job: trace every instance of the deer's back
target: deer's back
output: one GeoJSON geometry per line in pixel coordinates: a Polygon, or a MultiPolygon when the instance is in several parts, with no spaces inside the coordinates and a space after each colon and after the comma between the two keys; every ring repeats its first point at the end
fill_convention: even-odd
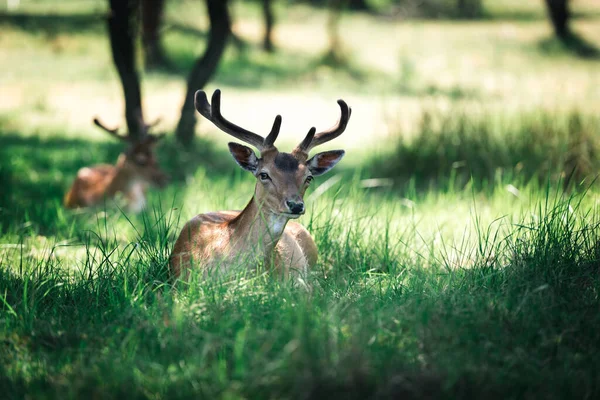
{"type": "Polygon", "coordinates": [[[107,164],[102,164],[89,167],[85,167],[80,169],[71,187],[65,196],[64,203],[67,208],[85,207],[99,203],[102,199],[108,186],[115,174],[115,167],[107,164]]]}
{"type": "Polygon", "coordinates": [[[178,278],[193,264],[205,264],[205,261],[212,257],[215,258],[225,253],[229,245],[229,234],[226,228],[227,223],[235,218],[239,213],[239,211],[226,211],[222,212],[214,212],[197,215],[185,224],[175,244],[169,260],[169,271],[172,278],[178,278]]]}

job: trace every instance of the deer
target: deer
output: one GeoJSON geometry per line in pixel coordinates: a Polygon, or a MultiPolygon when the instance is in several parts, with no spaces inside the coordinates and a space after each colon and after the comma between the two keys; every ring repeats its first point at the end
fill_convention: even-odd
{"type": "Polygon", "coordinates": [[[105,164],[95,165],[79,169],[75,179],[64,198],[64,206],[69,209],[78,208],[93,207],[101,204],[107,199],[115,198],[118,194],[122,194],[128,211],[138,213],[146,206],[146,191],[149,186],[164,188],[170,179],[160,168],[154,156],[153,150],[155,146],[165,135],[151,135],[148,130],[159,122],[157,121],[149,125],[142,123],[142,134],[140,138],[134,139],[129,135],[119,135],[119,127],[111,129],[106,127],[98,118],[94,118],[93,122],[98,127],[120,141],[126,144],[126,148],[119,156],[115,165],[105,164]]]}
{"type": "Polygon", "coordinates": [[[345,150],[334,150],[318,153],[309,159],[309,153],[312,149],[341,135],[346,129],[351,113],[350,107],[342,100],[337,100],[342,113],[337,123],[328,130],[316,134],[316,128],[312,127],[298,146],[290,153],[280,152],[274,145],[280,130],[282,119],[278,114],[269,134],[265,137],[249,131],[225,119],[221,113],[221,91],[216,89],[209,104],[205,91],[196,91],[194,101],[196,110],[220,130],[257,149],[259,156],[249,147],[235,142],[228,143],[229,150],[235,161],[242,169],[251,173],[256,179],[254,194],[243,210],[210,212],[197,215],[185,224],[175,244],[169,260],[169,275],[172,280],[189,281],[192,270],[199,269],[204,273],[232,271],[236,265],[253,270],[262,263],[266,270],[285,278],[296,277],[304,284],[308,271],[317,264],[318,250],[314,240],[306,228],[294,221],[305,213],[304,193],[315,177],[330,171],[344,156],[345,150]]]}

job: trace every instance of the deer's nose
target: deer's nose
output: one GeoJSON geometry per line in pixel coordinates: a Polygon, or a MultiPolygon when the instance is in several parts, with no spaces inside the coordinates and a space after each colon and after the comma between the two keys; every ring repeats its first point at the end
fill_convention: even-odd
{"type": "Polygon", "coordinates": [[[287,200],[286,203],[291,213],[296,214],[300,214],[304,212],[304,205],[303,201],[301,201],[287,200]]]}

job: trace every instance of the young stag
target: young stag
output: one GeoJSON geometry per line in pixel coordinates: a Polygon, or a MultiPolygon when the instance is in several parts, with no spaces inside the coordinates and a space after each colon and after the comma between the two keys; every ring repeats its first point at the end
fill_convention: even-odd
{"type": "Polygon", "coordinates": [[[274,268],[277,273],[285,277],[291,274],[303,275],[316,264],[318,253],[314,240],[305,228],[297,223],[287,221],[300,217],[305,211],[303,196],[313,177],[324,174],[336,165],[344,155],[344,150],[325,151],[308,158],[311,149],[335,138],[345,131],[352,111],[343,100],[337,100],[342,112],[337,124],[329,130],[315,134],[316,128],[311,128],[302,142],[290,153],[279,152],[274,145],[281,126],[281,115],[276,117],[271,131],[266,138],[237,126],[224,118],[220,110],[220,91],[216,90],[212,97],[212,105],[208,103],[206,93],[198,90],[195,95],[195,106],[198,112],[226,133],[257,148],[261,154],[259,159],[251,148],[235,143],[229,143],[230,153],[241,168],[252,173],[257,179],[254,195],[243,211],[220,211],[197,215],[185,225],[174,247],[170,260],[170,273],[172,278],[188,279],[191,267],[197,266],[204,271],[227,271],[234,265],[245,263],[253,267],[262,261],[267,268],[274,268]]]}
{"type": "Polygon", "coordinates": [[[103,164],[80,168],[71,187],[65,196],[64,201],[65,207],[70,208],[88,207],[102,204],[105,198],[113,198],[117,193],[121,193],[124,197],[127,209],[132,212],[139,212],[145,207],[146,201],[145,193],[149,185],[164,187],[168,182],[169,178],[159,167],[153,155],[153,147],[164,135],[149,135],[148,131],[154,124],[144,126],[143,134],[139,140],[132,140],[130,136],[123,136],[118,133],[118,128],[110,129],[104,126],[98,119],[94,119],[94,123],[112,136],[127,144],[125,151],[119,155],[116,165],[103,164]]]}

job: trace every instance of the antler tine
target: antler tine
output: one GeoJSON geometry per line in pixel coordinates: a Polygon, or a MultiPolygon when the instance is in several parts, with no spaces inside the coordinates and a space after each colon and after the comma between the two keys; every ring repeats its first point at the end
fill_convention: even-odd
{"type": "Polygon", "coordinates": [[[277,138],[280,131],[282,120],[282,119],[281,115],[277,115],[274,121],[274,123],[270,133],[269,134],[264,140],[263,144],[265,148],[268,148],[273,146],[275,141],[277,138]]]}
{"type": "Polygon", "coordinates": [[[213,94],[212,99],[212,105],[209,103],[205,92],[200,90],[195,93],[195,106],[198,112],[220,129],[226,133],[242,141],[252,145],[261,151],[271,147],[278,134],[281,123],[281,118],[279,115],[276,119],[271,132],[266,139],[261,136],[236,125],[224,118],[220,111],[221,99],[221,92],[218,88],[213,94]]]}
{"type": "Polygon", "coordinates": [[[150,135],[149,132],[152,128],[158,125],[158,124],[163,120],[159,117],[152,122],[148,124],[146,124],[142,119],[141,124],[145,137],[146,136],[150,135]]]}
{"type": "Polygon", "coordinates": [[[129,139],[128,138],[119,134],[118,133],[119,127],[117,127],[113,129],[106,127],[96,116],[93,120],[94,124],[111,135],[117,138],[122,141],[126,141],[129,139]]]}
{"type": "Polygon", "coordinates": [[[297,146],[296,150],[308,154],[313,148],[336,138],[345,131],[351,115],[351,109],[344,100],[339,99],[337,102],[340,107],[341,115],[337,123],[328,130],[315,134],[315,128],[311,128],[304,140],[297,146]]]}
{"type": "Polygon", "coordinates": [[[311,143],[312,142],[316,132],[316,128],[312,127],[308,132],[306,136],[300,144],[294,150],[295,153],[305,153],[307,156],[309,151],[309,147],[311,143]]]}
{"type": "Polygon", "coordinates": [[[165,137],[165,133],[153,134],[149,133],[150,130],[154,127],[158,125],[162,120],[163,119],[159,117],[152,122],[148,124],[143,123],[144,134],[144,138],[141,140],[146,140],[152,142],[150,143],[157,142],[165,137]]]}
{"type": "Polygon", "coordinates": [[[204,91],[198,90],[195,94],[194,101],[195,107],[198,112],[203,116],[210,121],[212,121],[211,107],[208,101],[206,93],[204,91]]]}

